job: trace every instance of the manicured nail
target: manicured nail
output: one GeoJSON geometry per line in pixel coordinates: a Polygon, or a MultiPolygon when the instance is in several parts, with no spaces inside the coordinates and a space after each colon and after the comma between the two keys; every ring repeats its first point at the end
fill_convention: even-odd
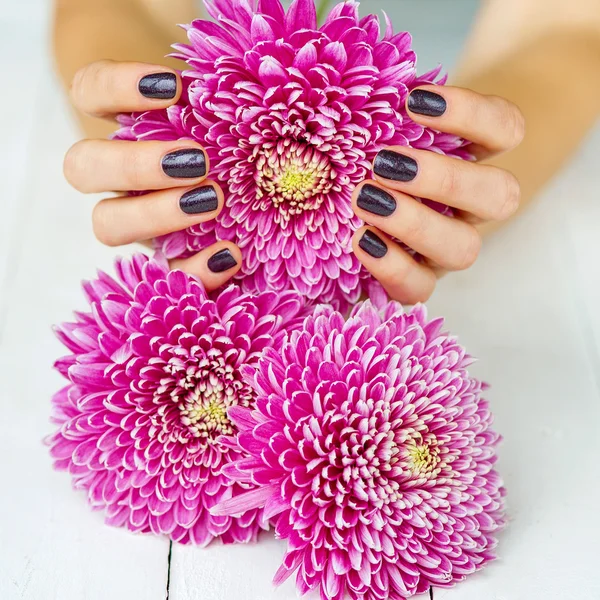
{"type": "Polygon", "coordinates": [[[372,257],[377,258],[382,258],[387,254],[388,250],[387,246],[383,240],[370,230],[366,230],[361,238],[359,242],[359,247],[372,257]]]}
{"type": "Polygon", "coordinates": [[[177,82],[176,75],[172,73],[156,73],[145,76],[141,79],[138,85],[138,89],[142,95],[148,98],[159,99],[170,99],[174,98],[177,92],[177,82]]]}
{"type": "Polygon", "coordinates": [[[382,150],[377,155],[374,162],[374,172],[379,176],[383,178],[395,181],[404,182],[412,181],[416,177],[418,170],[417,162],[411,157],[388,150],[382,150]]]}
{"type": "Polygon", "coordinates": [[[185,213],[191,215],[210,212],[218,209],[218,196],[213,186],[209,185],[190,190],[182,195],[179,202],[181,210],[185,213]]]}
{"type": "Polygon", "coordinates": [[[426,90],[418,89],[410,93],[408,100],[408,106],[409,110],[415,113],[427,116],[436,117],[443,115],[447,108],[447,104],[444,98],[439,94],[426,90]]]}
{"type": "Polygon", "coordinates": [[[206,176],[206,158],[203,151],[196,149],[186,149],[172,152],[164,156],[162,160],[162,168],[165,174],[174,178],[196,178],[206,176]]]}
{"type": "Polygon", "coordinates": [[[226,248],[219,251],[210,257],[207,262],[208,268],[215,273],[220,273],[228,270],[236,266],[237,262],[231,253],[229,249],[226,248]]]}
{"type": "Polygon", "coordinates": [[[357,199],[357,203],[358,207],[373,214],[385,217],[389,216],[395,211],[397,204],[395,199],[392,195],[377,187],[370,184],[366,184],[361,189],[357,199]]]}

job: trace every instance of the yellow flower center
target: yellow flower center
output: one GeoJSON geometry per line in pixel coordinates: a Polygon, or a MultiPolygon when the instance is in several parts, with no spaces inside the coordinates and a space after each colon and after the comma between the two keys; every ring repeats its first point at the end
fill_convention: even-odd
{"type": "Polygon", "coordinates": [[[257,148],[254,158],[255,164],[256,197],[257,203],[254,208],[267,211],[270,205],[275,206],[279,213],[275,220],[289,221],[293,216],[304,212],[317,210],[323,202],[326,195],[331,191],[335,184],[336,173],[331,166],[328,158],[313,147],[293,140],[281,140],[275,147],[257,148]]]}
{"type": "Polygon", "coordinates": [[[315,168],[306,168],[304,171],[299,165],[289,165],[279,176],[275,177],[275,193],[285,200],[295,200],[300,203],[305,197],[310,196],[316,181],[316,177],[315,168]]]}
{"type": "Polygon", "coordinates": [[[412,463],[414,470],[421,472],[430,472],[434,469],[440,459],[433,453],[428,445],[415,445],[408,451],[409,458],[412,463]]]}
{"type": "Polygon", "coordinates": [[[186,425],[195,437],[207,437],[212,432],[228,435],[233,432],[232,425],[227,416],[227,408],[236,402],[232,387],[226,386],[215,377],[209,377],[208,379],[200,382],[185,398],[179,406],[181,413],[181,422],[186,425]]]}

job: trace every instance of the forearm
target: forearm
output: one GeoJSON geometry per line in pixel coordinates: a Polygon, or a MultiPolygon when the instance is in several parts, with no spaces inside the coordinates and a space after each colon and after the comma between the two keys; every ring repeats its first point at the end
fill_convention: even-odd
{"type": "MultiPolygon", "coordinates": [[[[515,150],[492,159],[488,162],[513,172],[521,182],[523,209],[573,154],[600,114],[600,79],[597,75],[600,71],[600,29],[591,19],[587,26],[580,22],[563,26],[547,24],[530,36],[520,35],[520,29],[516,26],[511,52],[504,44],[495,55],[487,52],[482,35],[475,34],[476,44],[472,42],[453,83],[470,88],[482,93],[505,97],[519,106],[526,119],[526,136],[524,142],[515,150]],[[481,48],[481,54],[477,54],[476,48],[481,48]]],[[[497,23],[501,30],[496,35],[508,35],[497,23]]],[[[488,43],[493,45],[495,40],[491,37],[488,43]]]]}
{"type": "MultiPolygon", "coordinates": [[[[56,3],[54,27],[54,52],[59,73],[67,90],[77,69],[91,62],[104,59],[135,61],[166,65],[181,68],[181,63],[164,57],[170,51],[170,44],[182,38],[181,33],[174,23],[190,21],[193,15],[191,3],[187,0],[173,1],[171,5],[171,17],[163,25],[152,5],[136,0],[60,0],[56,3]]],[[[78,115],[85,134],[91,137],[106,137],[115,127],[113,123],[90,117],[78,115]]]]}

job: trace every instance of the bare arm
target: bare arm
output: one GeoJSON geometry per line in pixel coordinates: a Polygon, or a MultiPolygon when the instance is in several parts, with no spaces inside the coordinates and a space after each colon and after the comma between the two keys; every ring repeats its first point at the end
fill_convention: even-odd
{"type": "MultiPolygon", "coordinates": [[[[76,72],[86,64],[105,59],[121,61],[136,61],[176,67],[182,64],[164,57],[169,53],[171,43],[184,39],[184,33],[174,24],[190,22],[197,14],[193,0],[171,0],[164,2],[157,0],[57,0],[55,6],[54,33],[54,50],[59,72],[66,88],[68,88],[76,72]]],[[[114,123],[79,114],[80,120],[85,133],[88,137],[105,137],[115,129],[114,123]]]]}
{"type": "Polygon", "coordinates": [[[455,83],[482,93],[505,97],[519,106],[525,117],[527,130],[524,142],[512,152],[490,159],[489,163],[515,173],[521,184],[522,196],[521,207],[525,206],[556,172],[572,155],[600,114],[600,0],[488,0],[481,12],[471,35],[455,83]]]}

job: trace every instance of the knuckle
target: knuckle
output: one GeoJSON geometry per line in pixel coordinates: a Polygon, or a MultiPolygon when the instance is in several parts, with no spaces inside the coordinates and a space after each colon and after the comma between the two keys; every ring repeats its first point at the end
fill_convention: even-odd
{"type": "Polygon", "coordinates": [[[71,100],[74,106],[79,109],[83,109],[83,96],[84,82],[86,77],[87,67],[81,67],[75,74],[71,82],[70,88],[70,92],[71,100]]]}
{"type": "Polygon", "coordinates": [[[499,124],[503,132],[505,139],[505,146],[508,151],[518,146],[523,140],[525,136],[525,119],[520,109],[513,103],[503,98],[496,97],[495,99],[499,106],[499,124]]]}
{"type": "Polygon", "coordinates": [[[500,203],[497,214],[495,216],[496,220],[505,220],[511,217],[518,209],[520,204],[521,192],[519,181],[513,174],[507,171],[501,171],[502,185],[501,183],[502,195],[502,200],[500,203]]]}
{"type": "Polygon", "coordinates": [[[127,144],[127,159],[124,164],[122,176],[128,188],[132,190],[144,189],[145,174],[148,166],[148,157],[142,144],[127,144]]]}
{"type": "Polygon", "coordinates": [[[118,246],[120,242],[115,234],[114,229],[111,225],[112,221],[110,216],[111,210],[110,202],[106,200],[102,200],[95,205],[92,214],[92,224],[95,237],[103,244],[111,247],[118,246]]]}
{"type": "Polygon", "coordinates": [[[407,299],[404,301],[410,304],[414,304],[427,302],[430,298],[434,290],[434,286],[429,286],[425,288],[420,288],[416,290],[412,290],[407,293],[407,299]]]}
{"type": "Polygon", "coordinates": [[[393,275],[392,280],[395,286],[401,287],[409,277],[411,269],[410,261],[397,261],[400,263],[395,266],[393,275]]]}
{"type": "Polygon", "coordinates": [[[79,69],[75,74],[71,83],[70,90],[70,94],[73,105],[83,112],[93,115],[97,114],[95,106],[95,100],[98,91],[106,87],[106,70],[104,67],[111,61],[98,61],[89,64],[79,69]]]}
{"type": "Polygon", "coordinates": [[[460,196],[461,180],[461,175],[457,160],[455,159],[448,158],[442,172],[440,184],[440,192],[443,198],[455,198],[460,196]]]}
{"type": "Polygon", "coordinates": [[[85,178],[81,176],[85,170],[87,150],[85,140],[81,140],[71,146],[65,155],[63,163],[63,172],[67,181],[71,186],[80,191],[85,192],[85,178]]]}
{"type": "Polygon", "coordinates": [[[526,123],[525,118],[523,114],[519,108],[515,105],[511,103],[512,127],[512,136],[513,148],[519,146],[523,141],[525,137],[526,131],[526,123]]]}
{"type": "Polygon", "coordinates": [[[482,244],[482,239],[475,227],[469,226],[465,233],[464,240],[464,244],[453,268],[456,270],[464,270],[470,268],[476,261],[480,252],[482,244]]]}
{"type": "Polygon", "coordinates": [[[435,279],[433,276],[426,280],[420,281],[418,285],[404,285],[396,290],[396,293],[394,299],[407,304],[413,305],[419,303],[423,303],[429,300],[435,289],[435,279]]]}
{"type": "Polygon", "coordinates": [[[420,202],[415,205],[411,215],[402,220],[401,226],[403,230],[401,233],[401,238],[408,242],[411,242],[422,239],[426,235],[428,226],[427,212],[424,207],[420,202]]]}

